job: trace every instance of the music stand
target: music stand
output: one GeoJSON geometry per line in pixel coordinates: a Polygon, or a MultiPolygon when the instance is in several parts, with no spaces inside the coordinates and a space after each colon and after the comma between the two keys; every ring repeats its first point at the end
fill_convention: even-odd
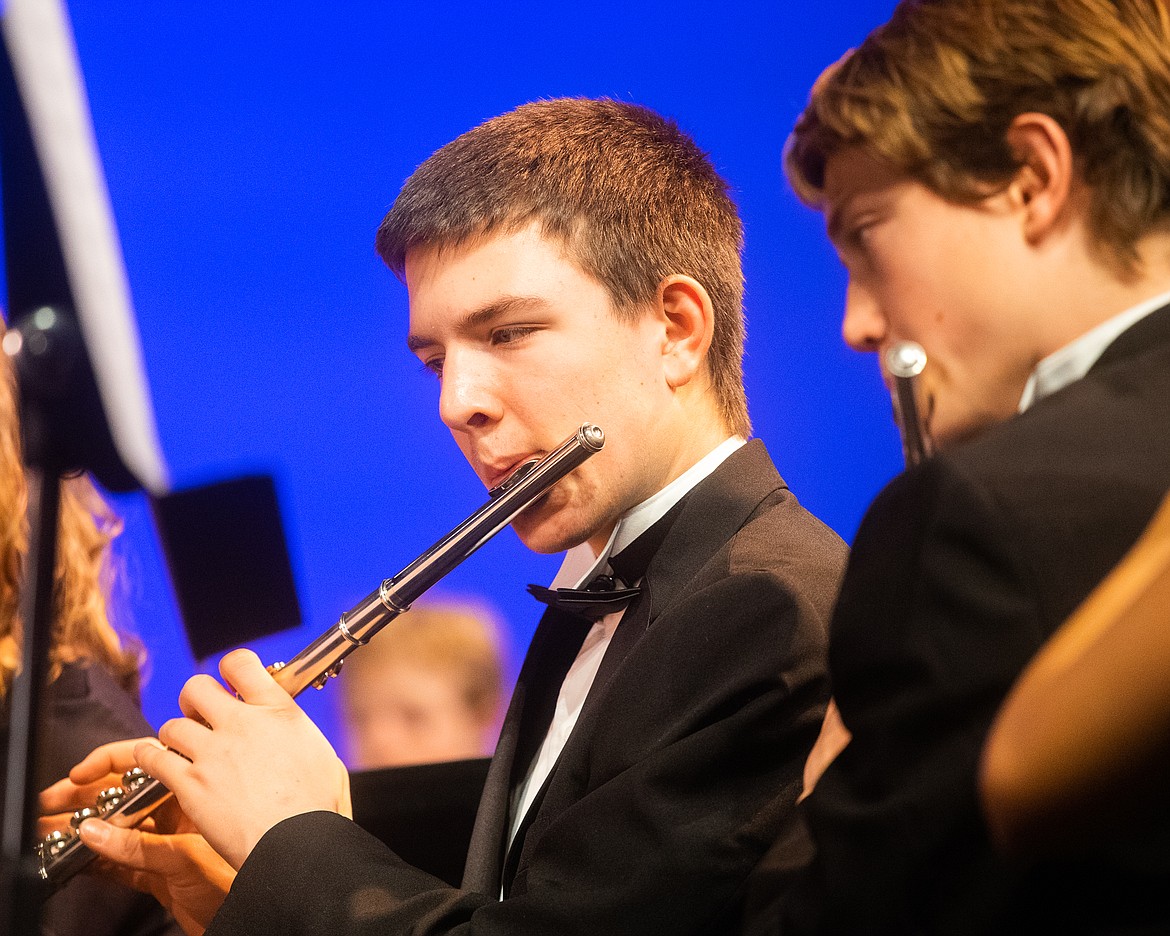
{"type": "Polygon", "coordinates": [[[272,480],[264,477],[240,479],[174,494],[159,442],[120,248],[98,155],[70,26],[60,0],[8,0],[0,28],[0,175],[10,327],[2,342],[17,371],[24,452],[29,484],[29,551],[22,605],[22,665],[10,694],[10,733],[3,829],[0,935],[37,934],[42,895],[34,852],[40,695],[48,674],[60,477],[70,471],[89,470],[109,490],[147,489],[189,637],[199,655],[298,624],[300,618],[272,480]],[[241,510],[252,522],[240,524],[241,510]]]}

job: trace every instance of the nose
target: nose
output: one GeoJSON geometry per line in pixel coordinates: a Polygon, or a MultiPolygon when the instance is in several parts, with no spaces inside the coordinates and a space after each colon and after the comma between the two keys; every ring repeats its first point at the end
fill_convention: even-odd
{"type": "Polygon", "coordinates": [[[464,431],[483,427],[499,419],[501,414],[500,394],[496,390],[489,368],[473,354],[460,354],[449,349],[444,360],[439,404],[440,418],[452,431],[464,431]]]}
{"type": "Polygon", "coordinates": [[[865,352],[878,350],[887,333],[887,323],[873,295],[851,278],[847,286],[842,331],[845,342],[855,350],[865,352]]]}

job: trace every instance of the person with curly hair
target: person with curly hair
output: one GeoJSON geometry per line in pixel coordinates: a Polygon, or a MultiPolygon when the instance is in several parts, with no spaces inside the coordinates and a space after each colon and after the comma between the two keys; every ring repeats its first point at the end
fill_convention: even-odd
{"type": "MultiPolygon", "coordinates": [[[[111,543],[121,530],[121,522],[85,475],[62,480],[57,558],[54,574],[54,616],[50,644],[50,679],[43,716],[45,732],[37,778],[41,787],[65,776],[71,766],[96,745],[151,732],[139,706],[139,685],[143,655],[137,642],[120,634],[110,621],[111,543]]],[[[27,490],[23,465],[14,375],[7,357],[0,354],[0,762],[7,758],[9,692],[21,662],[21,594],[28,550],[27,490]]],[[[75,877],[44,905],[43,931],[58,936],[151,936],[179,930],[174,921],[153,898],[95,878],[75,877]]],[[[0,808],[6,792],[0,787],[0,808]]]]}

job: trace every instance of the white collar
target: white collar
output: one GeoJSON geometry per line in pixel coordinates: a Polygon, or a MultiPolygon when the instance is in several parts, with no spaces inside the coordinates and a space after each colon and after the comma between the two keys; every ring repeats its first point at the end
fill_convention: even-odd
{"type": "Polygon", "coordinates": [[[1040,400],[1083,377],[1115,339],[1142,318],[1170,303],[1170,291],[1140,303],[1103,322],[1040,361],[1028,379],[1019,403],[1018,411],[1023,412],[1040,400]]]}
{"type": "Polygon", "coordinates": [[[709,475],[733,453],[747,443],[743,437],[733,436],[724,441],[670,483],[644,501],[626,511],[619,519],[600,555],[596,553],[587,541],[569,549],[558,572],[554,578],[551,587],[580,587],[607,567],[609,557],[625,548],[668,512],[688,492],[709,475]]]}

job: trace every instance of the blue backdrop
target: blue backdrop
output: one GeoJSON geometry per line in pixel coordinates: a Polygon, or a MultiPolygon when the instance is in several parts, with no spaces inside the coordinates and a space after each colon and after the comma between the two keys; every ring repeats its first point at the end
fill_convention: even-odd
{"type": "MultiPolygon", "coordinates": [[[[261,468],[277,476],[306,626],[255,647],[266,661],[286,658],[482,502],[484,493],[435,415],[437,388],[405,350],[406,294],[372,252],[373,232],[407,174],[434,149],[473,125],[527,100],[562,95],[608,96],[643,103],[672,116],[697,139],[732,185],[745,220],[748,335],[746,375],[756,434],[766,441],[788,482],[805,504],[849,539],[868,501],[901,464],[897,440],[875,363],[845,349],[838,332],[844,277],[823,235],[822,221],[787,192],[780,169],[782,143],[818,72],[890,14],[893,0],[821,0],[813,5],[737,0],[697,3],[638,0],[454,2],[450,0],[352,0],[342,3],[205,1],[199,4],[73,0],[70,5],[101,151],[123,242],[165,453],[181,485],[261,468]]],[[[202,665],[189,656],[145,508],[133,495],[116,501],[128,524],[121,550],[131,620],[152,658],[145,707],[154,724],[174,714],[181,682],[202,665]]],[[[443,594],[482,596],[508,621],[513,671],[538,618],[524,585],[550,579],[558,560],[531,555],[508,530],[442,584],[443,594]]],[[[336,692],[326,692],[305,705],[332,735],[336,692]]]]}

